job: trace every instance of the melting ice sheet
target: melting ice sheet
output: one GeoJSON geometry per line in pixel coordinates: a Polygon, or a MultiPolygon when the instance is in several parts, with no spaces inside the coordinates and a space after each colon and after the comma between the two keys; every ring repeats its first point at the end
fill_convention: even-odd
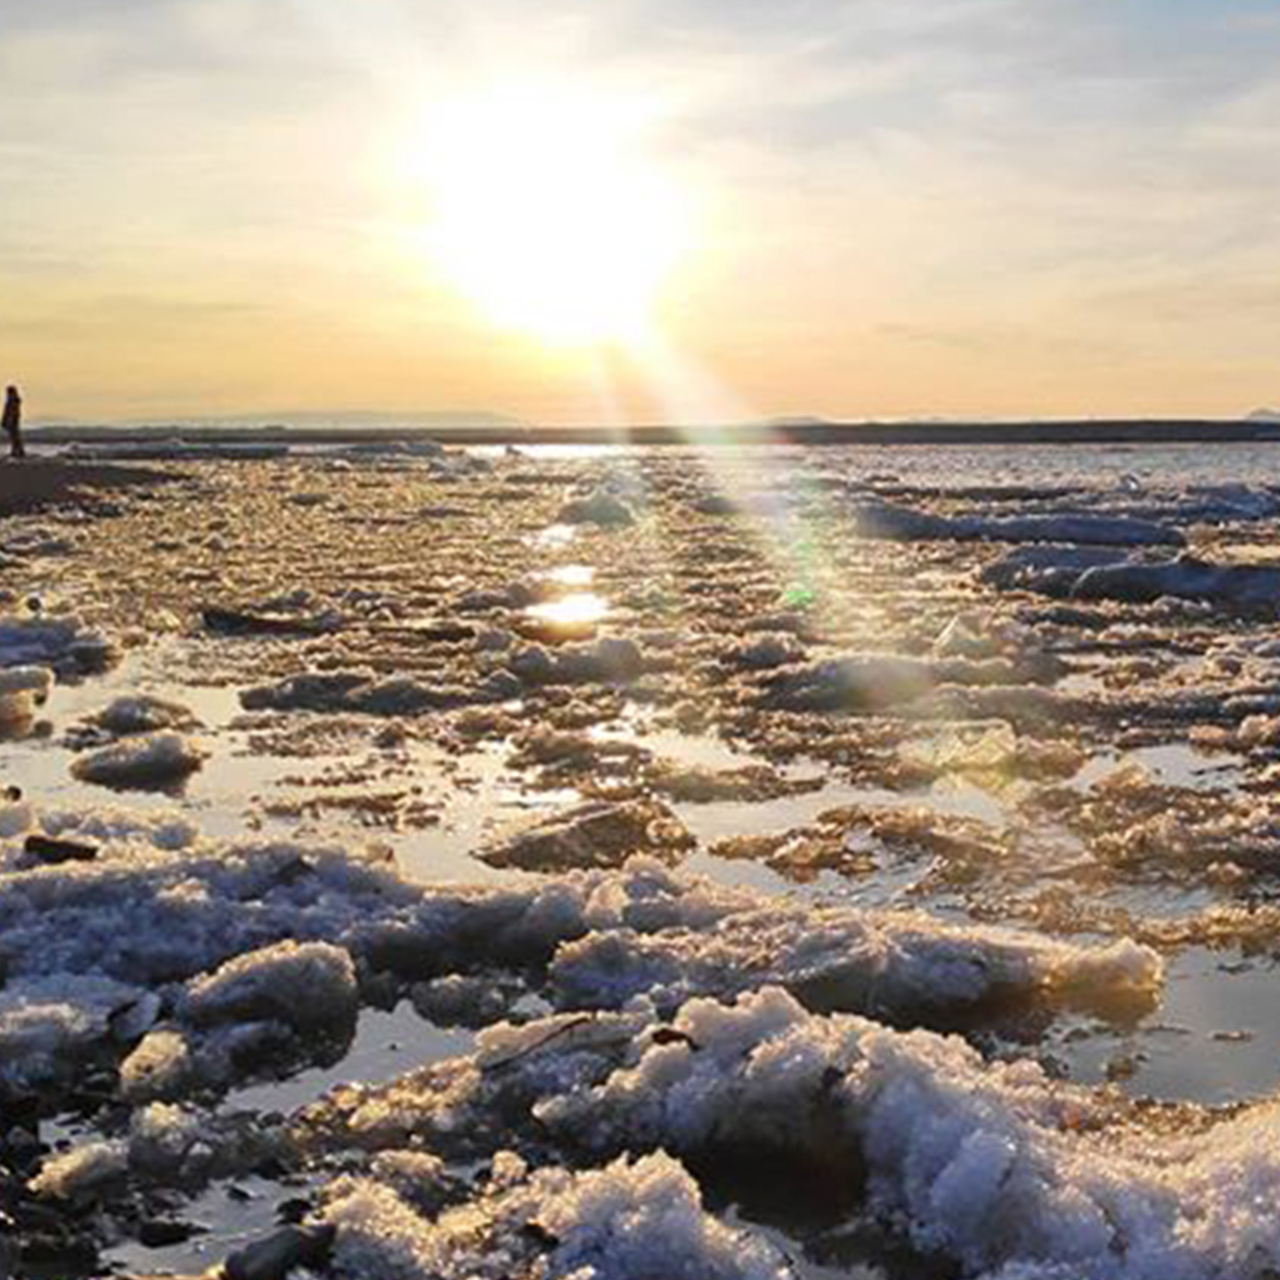
{"type": "MultiPolygon", "coordinates": [[[[849,501],[866,491],[949,518],[989,503],[999,518],[1074,510],[1175,525],[1194,552],[1226,561],[1267,559],[1277,450],[1192,450],[1003,451],[982,458],[948,450],[735,454],[712,485],[696,459],[589,451],[496,456],[492,495],[452,467],[444,492],[409,458],[376,472],[297,461],[219,481],[260,504],[252,519],[222,515],[165,563],[205,585],[274,581],[296,555],[320,579],[350,551],[352,574],[316,590],[361,627],[318,642],[296,666],[363,662],[468,689],[494,674],[511,699],[466,710],[499,726],[449,738],[451,708],[399,727],[373,714],[327,748],[293,753],[288,738],[316,729],[308,713],[242,718],[237,687],[202,687],[183,659],[202,650],[215,680],[224,640],[197,637],[131,657],[111,675],[57,688],[44,711],[53,733],[0,744],[0,769],[41,807],[181,808],[211,837],[298,837],[301,843],[229,872],[231,854],[190,848],[148,871],[137,901],[208,925],[196,970],[302,934],[349,959],[350,1001],[388,994],[366,984],[373,961],[466,968],[503,950],[513,980],[537,988],[542,1023],[473,1034],[365,1006],[341,1062],[235,1087],[219,1108],[289,1116],[346,1080],[390,1085],[388,1109],[347,1116],[331,1093],[334,1125],[411,1121],[470,1175],[457,1200],[523,1268],[630,1258],[629,1280],[684,1252],[718,1280],[904,1276],[968,1273],[1029,1280],[1259,1277],[1277,1264],[1273,1123],[1265,1104],[1224,1125],[1193,1104],[1172,1137],[1123,1095],[1212,1104],[1272,1097],[1280,1074],[1271,946],[1168,944],[1158,997],[1153,954],[1088,921],[1053,934],[1002,932],[1046,868],[1067,899],[1127,908],[1138,924],[1270,901],[1275,885],[1263,848],[1246,867],[1196,857],[1214,829],[1217,794],[1244,799],[1225,843],[1266,837],[1276,683],[1270,633],[1239,618],[1225,626],[1195,601],[1037,601],[980,586],[992,546],[866,544],[847,537],[849,501]],[[1055,864],[1011,837],[1005,891],[928,884],[924,859],[868,846],[865,870],[794,885],[760,863],[711,857],[713,840],[793,831],[842,806],[982,820],[1004,840],[1039,780],[989,787],[971,772],[915,783],[793,758],[778,764],[756,719],[769,670],[886,648],[923,670],[943,637],[980,648],[998,638],[1066,654],[1068,674],[1035,687],[956,686],[956,724],[988,722],[1089,758],[1034,792],[1063,832],[1117,767],[1143,766],[1151,839],[1090,863],[1089,831],[1055,864]],[[644,790],[652,762],[713,771],[761,769],[811,790],[669,807],[697,841],[680,874],[655,863],[583,876],[497,872],[471,855],[511,823],[566,808],[611,787],[644,790]],[[203,722],[204,767],[175,792],[114,794],[73,780],[65,732],[116,694],[143,689],[188,705],[203,722]],[[775,1219],[707,1174],[700,1189],[663,1149],[701,1169],[734,1161],[706,1138],[729,1131],[797,1144],[811,1176],[849,1178],[856,1207],[913,1234],[902,1264],[796,1216],[775,1219]],[[636,646],[627,689],[601,679],[513,691],[505,656],[532,633],[553,650],[556,623],[636,646]],[[645,751],[558,781],[512,762],[532,723],[645,751]],[[554,524],[566,494],[594,492],[610,475],[628,502],[629,530],[554,524]],[[767,520],[788,533],[820,516],[823,555],[803,569],[771,563],[767,520]],[[381,823],[376,793],[415,785],[412,821],[381,823]],[[384,862],[348,866],[341,855],[373,841],[389,847],[407,884],[384,862]],[[540,1170],[473,1148],[477,1137],[539,1153],[540,1170]],[[1254,489],[1192,491],[1233,467],[1254,489]],[[1007,492],[980,496],[994,459],[1007,492]],[[671,724],[720,724],[733,743],[671,724]],[[1210,648],[1202,679],[1177,664],[1210,648]],[[924,906],[920,916],[878,916],[883,906],[924,906]],[[310,520],[284,555],[279,539],[310,520]],[[544,1238],[507,1229],[543,1223],[544,1238]],[[1246,713],[1257,733],[1232,736],[1246,713]]],[[[136,1269],[198,1270],[271,1225],[281,1198],[313,1191],[341,1230],[347,1275],[379,1280],[396,1248],[424,1275],[445,1274],[439,1221],[410,1204],[423,1166],[391,1162],[351,1193],[326,1190],[352,1149],[320,1150],[299,1184],[245,1177],[214,1185],[180,1213],[213,1229],[204,1239],[154,1252],[123,1245],[113,1255],[136,1269]]],[[[125,946],[71,906],[99,867],[48,875],[68,922],[44,950],[92,967],[111,955],[124,977],[73,972],[49,997],[41,1032],[99,1046],[113,1020],[174,1019],[199,1051],[222,1035],[181,1012],[201,973],[126,972],[125,946]],[[132,988],[169,983],[163,1014],[132,988]]],[[[465,1273],[507,1277],[492,1253],[465,1273]]],[[[1098,823],[1132,818],[1121,793],[1098,823]]],[[[270,677],[292,675],[282,640],[270,677]]],[[[35,976],[15,965],[7,995],[35,976]]],[[[196,616],[188,589],[174,615],[196,616]]]]}
{"type": "Polygon", "coordinates": [[[394,765],[398,779],[410,774],[439,804],[439,817],[423,827],[397,830],[361,822],[358,803],[349,811],[307,810],[326,776],[341,778],[355,770],[367,780],[352,789],[377,790],[378,754],[362,748],[328,754],[276,754],[252,743],[253,723],[244,720],[237,688],[187,684],[174,681],[170,672],[183,666],[180,652],[165,648],[133,656],[103,678],[56,686],[40,716],[49,729],[0,743],[0,777],[48,809],[122,806],[152,812],[183,810],[212,838],[252,837],[261,833],[317,836],[365,845],[378,842],[392,847],[407,873],[437,880],[491,880],[497,873],[471,856],[501,825],[520,821],[522,815],[551,810],[571,798],[562,793],[526,791],[519,778],[505,769],[503,749],[485,748],[456,757],[428,743],[406,743],[394,765]],[[70,772],[77,754],[62,743],[62,736],[73,724],[108,704],[116,695],[141,689],[191,708],[202,725],[193,735],[207,755],[201,770],[175,787],[118,791],[77,781],[70,772]]]}

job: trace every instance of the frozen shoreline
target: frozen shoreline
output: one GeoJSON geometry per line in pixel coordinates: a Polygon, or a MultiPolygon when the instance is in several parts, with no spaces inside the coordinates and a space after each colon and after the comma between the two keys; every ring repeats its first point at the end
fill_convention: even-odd
{"type": "Polygon", "coordinates": [[[1180,547],[1221,568],[1254,562],[1280,523],[1280,496],[1254,473],[1209,487],[1176,478],[1180,454],[1114,457],[1110,477],[1043,454],[1001,486],[938,488],[917,454],[905,478],[871,471],[884,453],[693,454],[482,456],[458,451],[350,449],[282,457],[189,457],[159,486],[7,521],[0,534],[10,573],[0,651],[8,731],[0,766],[25,795],[0,812],[0,1039],[7,1104],[23,1119],[3,1138],[22,1250],[50,1249],[67,1274],[91,1274],[96,1256],[195,1271],[244,1245],[216,1219],[207,1251],[179,1236],[216,1197],[257,1170],[311,1225],[277,1244],[322,1277],[568,1275],[638,1280],[692,1258],[708,1277],[817,1275],[854,1225],[876,1238],[854,1260],[892,1276],[891,1250],[989,1277],[1217,1277],[1280,1264],[1268,1222],[1227,1213],[1230,1175],[1265,1201],[1273,1184],[1274,1016],[1265,957],[1280,929],[1269,895],[1279,860],[1280,659],[1265,565],[1242,596],[1202,590],[1180,547]],[[783,1159],[833,1192],[820,1227],[763,1232],[724,1183],[736,1163],[783,1159]],[[1045,573],[1131,563],[1162,588],[1054,596],[999,567],[1007,556],[1045,573]],[[290,1081],[340,1080],[382,1017],[423,1061],[389,1055],[355,1087],[289,1094],[290,1081]],[[861,529],[868,499],[907,514],[861,529]]]}

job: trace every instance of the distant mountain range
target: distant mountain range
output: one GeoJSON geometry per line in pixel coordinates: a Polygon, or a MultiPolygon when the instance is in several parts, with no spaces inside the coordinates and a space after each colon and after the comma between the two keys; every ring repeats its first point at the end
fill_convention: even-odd
{"type": "Polygon", "coordinates": [[[305,430],[332,428],[348,430],[397,428],[426,429],[470,428],[513,429],[523,425],[522,420],[513,416],[487,411],[462,410],[428,411],[390,411],[353,409],[329,411],[275,411],[252,414],[237,414],[183,417],[179,416],[130,419],[105,423],[47,415],[30,418],[31,426],[87,427],[108,426],[118,429],[155,430],[237,430],[260,429],[278,431],[294,428],[305,430]]]}
{"type": "Polygon", "coordinates": [[[1257,422],[1280,423],[1280,409],[1275,409],[1263,407],[1255,410],[1247,415],[1247,421],[1257,422]]]}

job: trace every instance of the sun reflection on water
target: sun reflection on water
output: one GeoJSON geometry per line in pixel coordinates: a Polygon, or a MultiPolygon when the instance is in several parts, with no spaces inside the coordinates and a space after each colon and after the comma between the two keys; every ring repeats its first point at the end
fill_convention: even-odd
{"type": "Polygon", "coordinates": [[[566,626],[598,622],[610,613],[609,601],[593,592],[578,592],[547,602],[531,606],[527,611],[530,617],[553,624],[566,626]]]}

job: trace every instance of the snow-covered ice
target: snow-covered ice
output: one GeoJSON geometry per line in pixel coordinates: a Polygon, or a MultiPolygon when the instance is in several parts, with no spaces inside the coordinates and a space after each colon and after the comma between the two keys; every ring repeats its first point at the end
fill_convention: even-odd
{"type": "Polygon", "coordinates": [[[161,731],[143,736],[129,737],[113,745],[80,755],[72,765],[72,775],[83,781],[120,789],[162,787],[180,782],[201,767],[205,755],[191,740],[174,731],[161,731]]]}

